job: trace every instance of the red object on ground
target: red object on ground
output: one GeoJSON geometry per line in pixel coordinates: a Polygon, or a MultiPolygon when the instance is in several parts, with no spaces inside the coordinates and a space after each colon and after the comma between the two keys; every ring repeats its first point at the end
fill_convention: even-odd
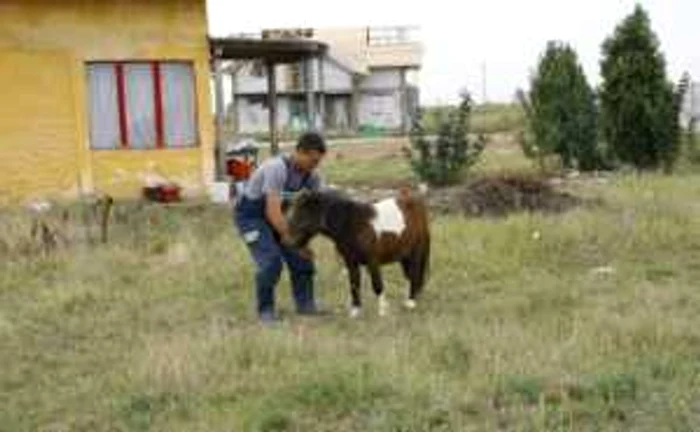
{"type": "Polygon", "coordinates": [[[160,194],[161,202],[173,202],[180,201],[180,188],[174,185],[161,185],[160,188],[160,194]]]}
{"type": "Polygon", "coordinates": [[[248,179],[253,170],[253,165],[251,161],[243,160],[236,158],[232,158],[227,161],[227,169],[228,173],[235,181],[239,181],[248,179]]]}
{"type": "Polygon", "coordinates": [[[179,186],[171,184],[166,184],[150,187],[145,187],[143,190],[144,197],[151,201],[163,203],[168,203],[181,201],[180,188],[179,186]]]}

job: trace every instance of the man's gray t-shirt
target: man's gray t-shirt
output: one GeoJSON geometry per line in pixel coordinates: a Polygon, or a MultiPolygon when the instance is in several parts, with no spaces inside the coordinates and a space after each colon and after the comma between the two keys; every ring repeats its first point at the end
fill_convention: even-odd
{"type": "Polygon", "coordinates": [[[309,173],[304,185],[304,180],[307,175],[296,168],[292,162],[288,160],[289,168],[283,158],[288,156],[278,156],[267,160],[256,169],[251,177],[246,183],[243,193],[247,199],[258,200],[271,191],[284,192],[285,184],[297,191],[303,185],[310,189],[316,190],[320,189],[322,183],[320,177],[315,173],[309,173]]]}

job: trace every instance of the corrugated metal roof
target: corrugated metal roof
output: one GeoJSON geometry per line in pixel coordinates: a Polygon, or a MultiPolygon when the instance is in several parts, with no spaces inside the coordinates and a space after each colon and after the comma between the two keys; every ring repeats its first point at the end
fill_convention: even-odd
{"type": "Polygon", "coordinates": [[[306,58],[324,55],[329,48],[326,44],[318,41],[306,39],[261,39],[230,37],[226,38],[209,38],[212,57],[225,60],[248,59],[259,59],[268,60],[277,63],[288,63],[297,62],[306,58]]]}

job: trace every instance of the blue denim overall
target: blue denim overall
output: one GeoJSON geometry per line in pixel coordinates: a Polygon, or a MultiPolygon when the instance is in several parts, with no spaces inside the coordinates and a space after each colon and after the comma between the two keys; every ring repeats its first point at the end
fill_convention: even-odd
{"type": "MultiPolygon", "coordinates": [[[[243,195],[236,205],[234,217],[239,233],[243,238],[255,262],[256,268],[256,282],[257,310],[261,317],[270,318],[274,316],[275,304],[275,286],[279,281],[282,269],[282,261],[286,262],[290,273],[293,296],[298,313],[310,313],[315,311],[315,306],[313,280],[315,269],[313,262],[302,257],[293,249],[285,246],[280,243],[278,234],[265,218],[265,195],[258,199],[250,199],[243,195]]],[[[304,176],[299,185],[293,185],[291,181],[292,177],[288,172],[293,168],[289,160],[283,155],[288,174],[284,188],[281,192],[284,203],[294,193],[309,186],[309,175],[304,176]]]]}

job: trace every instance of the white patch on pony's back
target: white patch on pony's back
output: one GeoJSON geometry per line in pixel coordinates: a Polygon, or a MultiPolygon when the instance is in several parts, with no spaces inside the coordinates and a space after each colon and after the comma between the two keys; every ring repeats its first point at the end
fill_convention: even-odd
{"type": "Polygon", "coordinates": [[[374,204],[376,215],[371,222],[375,231],[378,236],[385,232],[394,233],[398,235],[401,234],[406,227],[404,216],[395,199],[394,198],[390,198],[378,202],[374,204]]]}

